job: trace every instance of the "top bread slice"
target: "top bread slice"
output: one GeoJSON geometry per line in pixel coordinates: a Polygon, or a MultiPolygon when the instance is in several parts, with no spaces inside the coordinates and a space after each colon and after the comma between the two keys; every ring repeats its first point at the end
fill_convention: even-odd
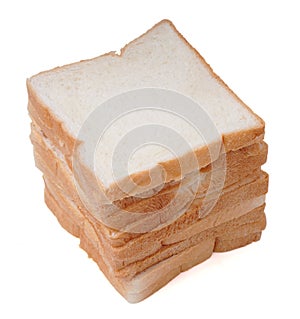
{"type": "MultiPolygon", "coordinates": [[[[111,52],[93,59],[79,62],[40,73],[27,80],[29,102],[37,117],[41,117],[49,128],[57,128],[48,132],[57,139],[65,152],[69,152],[78,144],[81,148],[90,143],[88,135],[80,133],[87,120],[97,108],[102,107],[106,101],[122,93],[143,88],[154,88],[174,91],[196,102],[203,109],[216,128],[221,137],[222,145],[218,145],[213,156],[209,146],[217,141],[208,138],[204,139],[194,127],[172,112],[161,113],[157,110],[148,108],[141,111],[125,114],[114,120],[98,142],[95,152],[93,166],[85,156],[84,151],[80,153],[79,163],[89,171],[95,173],[100,190],[113,201],[142,193],[168,182],[181,179],[187,174],[216,160],[221,152],[236,150],[261,141],[264,135],[264,122],[243,103],[212,70],[200,55],[182,36],[170,21],[163,20],[141,36],[128,44],[119,53],[111,52]],[[112,167],[114,151],[124,136],[133,130],[153,123],[158,126],[167,127],[185,140],[190,148],[182,147],[179,142],[176,155],[159,145],[149,145],[137,150],[129,159],[127,171],[115,176],[112,167]],[[178,158],[186,163],[184,173],[178,158]],[[195,154],[197,159],[197,168],[191,158],[195,154]],[[124,188],[132,180],[133,186],[124,188]]],[[[110,116],[112,108],[103,110],[102,114],[110,116]]],[[[133,146],[124,144],[125,149],[133,146]]]]}

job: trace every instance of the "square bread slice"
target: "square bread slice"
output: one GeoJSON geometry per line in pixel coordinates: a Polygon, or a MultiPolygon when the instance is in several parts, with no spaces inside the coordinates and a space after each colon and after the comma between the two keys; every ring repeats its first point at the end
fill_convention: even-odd
{"type": "Polygon", "coordinates": [[[41,118],[46,124],[44,129],[47,135],[60,146],[61,150],[74,161],[73,152],[78,151],[76,158],[80,168],[95,175],[101,192],[112,201],[139,194],[173,181],[178,181],[191,172],[208,165],[219,157],[221,153],[239,149],[263,140],[264,132],[264,122],[245,105],[212,70],[196,50],[187,42],[170,21],[163,20],[141,36],[125,46],[120,53],[110,52],[96,58],[71,64],[38,74],[27,80],[29,101],[32,117],[41,118]],[[169,105],[168,92],[174,93],[178,100],[174,105],[169,105]],[[141,105],[138,110],[126,108],[130,102],[141,105]],[[200,108],[202,116],[196,128],[194,122],[200,108]],[[140,99],[150,94],[148,103],[140,99]],[[165,141],[167,145],[159,145],[158,140],[165,141]],[[137,142],[144,147],[139,148],[137,142]]]}

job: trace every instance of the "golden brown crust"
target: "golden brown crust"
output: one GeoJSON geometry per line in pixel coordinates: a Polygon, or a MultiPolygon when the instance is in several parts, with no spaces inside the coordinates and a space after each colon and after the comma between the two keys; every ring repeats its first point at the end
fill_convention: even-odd
{"type": "Polygon", "coordinates": [[[262,231],[258,231],[258,232],[251,233],[247,235],[244,235],[240,237],[232,239],[227,239],[229,238],[224,239],[221,237],[216,238],[214,252],[225,252],[238,248],[245,246],[253,242],[260,240],[262,231]]]}
{"type": "Polygon", "coordinates": [[[231,239],[228,238],[230,230],[220,232],[216,232],[213,238],[208,238],[178,254],[168,258],[151,267],[130,279],[116,277],[107,263],[103,258],[103,249],[97,239],[95,232],[89,221],[84,218],[84,223],[81,219],[75,218],[76,214],[71,214],[67,212],[56,203],[53,197],[46,190],[45,195],[45,199],[47,204],[59,221],[62,226],[69,231],[72,230],[74,234],[80,238],[80,246],[87,252],[89,256],[95,260],[99,267],[115,288],[130,302],[138,302],[144,299],[159,289],[181,272],[185,271],[210,257],[213,251],[226,251],[241,247],[259,239],[262,230],[265,226],[264,217],[262,213],[254,222],[253,218],[245,230],[245,222],[242,222],[241,227],[243,227],[243,237],[241,235],[238,220],[235,221],[236,227],[231,233],[231,239]],[[82,223],[78,228],[78,222],[82,223]]]}
{"type": "MultiPolygon", "coordinates": [[[[31,88],[30,82],[27,80],[27,85],[29,97],[28,108],[29,114],[33,120],[38,126],[43,128],[43,133],[47,136],[51,137],[51,140],[56,147],[64,154],[66,159],[70,165],[72,161],[72,156],[76,142],[76,141],[69,133],[64,126],[64,124],[46,107],[41,105],[42,103],[31,88]],[[39,107],[35,106],[39,105],[39,107]]],[[[71,168],[71,165],[68,166],[71,168]]]]}

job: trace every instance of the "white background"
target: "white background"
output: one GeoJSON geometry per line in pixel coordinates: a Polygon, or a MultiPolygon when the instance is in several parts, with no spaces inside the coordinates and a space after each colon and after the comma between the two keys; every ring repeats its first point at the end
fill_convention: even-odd
{"type": "Polygon", "coordinates": [[[300,21],[297,1],[90,1],[28,1],[2,1],[0,7],[1,57],[0,61],[1,101],[1,169],[0,292],[0,318],[152,318],[164,316],[170,318],[194,317],[213,318],[299,318],[299,266],[300,228],[299,189],[299,134],[300,123],[299,114],[300,68],[299,57],[300,21]],[[26,78],[40,71],[82,59],[93,57],[112,50],[117,50],[129,41],[138,36],[163,18],[170,18],[179,30],[205,58],[232,89],[266,121],[266,139],[269,145],[269,159],[264,168],[271,176],[266,210],[268,225],[260,241],[244,248],[224,254],[215,254],[211,259],[183,274],[145,301],[134,305],[128,304],[107,281],[96,265],[78,246],[79,242],[61,228],[43,201],[43,184],[41,174],[34,166],[31,144],[28,137],[30,121],[27,112],[26,78]]]}

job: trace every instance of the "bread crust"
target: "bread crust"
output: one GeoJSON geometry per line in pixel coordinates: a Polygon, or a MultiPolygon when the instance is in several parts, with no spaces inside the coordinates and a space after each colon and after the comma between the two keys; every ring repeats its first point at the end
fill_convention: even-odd
{"type": "MultiPolygon", "coordinates": [[[[148,268],[130,279],[116,277],[114,273],[105,260],[101,246],[97,240],[97,235],[89,221],[82,217],[84,222],[76,217],[78,215],[64,211],[58,204],[47,190],[45,190],[45,200],[48,206],[63,227],[67,230],[73,231],[73,234],[80,238],[80,247],[86,251],[89,257],[93,258],[101,270],[119,293],[128,301],[132,303],[138,302],[146,298],[165,285],[172,279],[182,272],[204,261],[210,257],[214,251],[227,251],[244,246],[260,239],[261,231],[265,226],[265,218],[262,212],[254,222],[250,217],[251,222],[247,224],[243,223],[240,225],[237,219],[235,222],[237,227],[233,228],[232,225],[228,229],[215,233],[213,238],[208,238],[178,254],[172,256],[148,268]],[[77,222],[81,223],[79,228],[77,222]],[[229,240],[229,233],[231,236],[229,240]]],[[[257,212],[250,212],[249,215],[257,214],[257,212]]]]}
{"type": "MultiPolygon", "coordinates": [[[[186,212],[185,216],[168,226],[158,231],[143,234],[137,237],[133,237],[121,246],[113,246],[113,241],[107,236],[107,232],[104,225],[99,226],[91,216],[85,211],[80,210],[72,200],[60,189],[45,175],[45,183],[48,190],[55,197],[59,203],[68,207],[68,211],[72,212],[72,206],[81,212],[89,221],[93,226],[99,241],[103,246],[110,265],[115,272],[120,271],[125,268],[131,273],[130,265],[140,260],[145,261],[148,257],[148,262],[154,262],[153,258],[157,253],[161,253],[161,258],[172,251],[172,248],[179,243],[189,242],[193,236],[197,236],[197,234],[218,226],[231,220],[242,216],[247,213],[247,201],[260,197],[265,193],[266,189],[267,180],[263,180],[254,182],[221,196],[217,204],[209,215],[201,219],[197,218],[197,205],[186,212]]],[[[263,211],[264,206],[261,201],[259,204],[263,211]]],[[[186,249],[182,245],[181,250],[186,249]]],[[[249,206],[250,209],[254,206],[249,206]]]]}

